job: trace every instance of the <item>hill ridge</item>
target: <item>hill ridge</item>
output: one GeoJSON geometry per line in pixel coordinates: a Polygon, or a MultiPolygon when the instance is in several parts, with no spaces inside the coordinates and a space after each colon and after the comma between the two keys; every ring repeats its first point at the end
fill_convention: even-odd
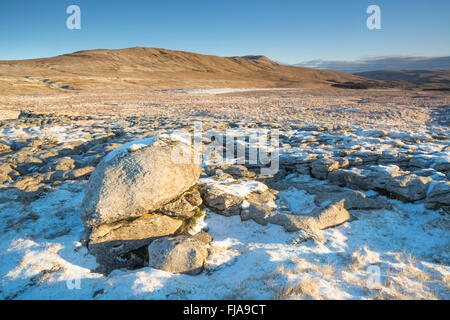
{"type": "Polygon", "coordinates": [[[318,70],[301,67],[280,65],[263,55],[254,55],[225,57],[159,48],[145,47],[133,47],[121,49],[103,49],[83,50],[53,57],[23,60],[5,61],[0,61],[0,91],[11,90],[35,91],[39,89],[65,90],[69,89],[92,90],[103,88],[119,89],[138,88],[161,89],[183,89],[240,87],[246,88],[283,87],[305,88],[328,87],[336,83],[362,81],[361,77],[340,72],[327,70],[318,70]]]}

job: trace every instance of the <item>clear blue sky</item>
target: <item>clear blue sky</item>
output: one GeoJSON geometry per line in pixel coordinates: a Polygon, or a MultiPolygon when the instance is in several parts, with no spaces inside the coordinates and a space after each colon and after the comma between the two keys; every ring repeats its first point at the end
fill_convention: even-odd
{"type": "Polygon", "coordinates": [[[414,55],[437,56],[450,55],[450,0],[444,0],[341,0],[326,0],[258,1],[210,0],[206,1],[134,0],[1,0],[0,5],[0,59],[19,59],[52,56],[80,50],[102,48],[121,48],[137,46],[159,47],[225,56],[262,54],[280,62],[293,63],[314,59],[351,60],[366,56],[393,55],[414,55]],[[371,3],[381,6],[382,30],[368,30],[366,26],[366,9],[371,3]],[[66,25],[66,7],[75,3],[81,7],[81,30],[67,30],[66,25]]]}

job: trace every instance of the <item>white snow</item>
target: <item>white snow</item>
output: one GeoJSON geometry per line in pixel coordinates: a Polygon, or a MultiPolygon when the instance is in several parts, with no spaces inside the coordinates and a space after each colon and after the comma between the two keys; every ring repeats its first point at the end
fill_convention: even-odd
{"type": "Polygon", "coordinates": [[[283,207],[285,206],[291,213],[296,214],[304,214],[312,211],[316,206],[314,203],[314,196],[308,193],[303,190],[299,190],[295,188],[289,188],[291,189],[280,191],[277,195],[279,199],[277,201],[279,206],[283,207]]]}
{"type": "Polygon", "coordinates": [[[162,138],[166,137],[175,139],[187,144],[192,144],[186,138],[186,137],[179,133],[174,133],[172,134],[165,134],[157,135],[147,138],[136,140],[130,141],[118,147],[110,152],[104,157],[104,161],[110,161],[116,157],[125,153],[134,152],[146,147],[151,146],[158,138],[162,138]]]}
{"type": "Polygon", "coordinates": [[[238,92],[255,91],[261,91],[282,90],[288,90],[290,89],[282,88],[216,88],[212,89],[206,89],[184,90],[168,90],[173,93],[192,94],[210,94],[212,95],[230,93],[238,92]]]}
{"type": "Polygon", "coordinates": [[[199,184],[206,184],[208,188],[214,187],[224,192],[225,193],[233,195],[244,198],[253,192],[262,193],[268,189],[266,185],[260,182],[256,181],[240,181],[233,179],[216,180],[209,178],[199,178],[199,184]]]}
{"type": "Polygon", "coordinates": [[[103,161],[110,161],[120,155],[125,153],[137,151],[138,150],[151,145],[159,136],[154,136],[152,137],[139,140],[134,140],[124,144],[118,147],[110,152],[104,157],[103,161]]]}
{"type": "MultiPolygon", "coordinates": [[[[309,240],[293,244],[302,233],[286,233],[282,227],[270,224],[263,226],[251,221],[241,221],[239,216],[225,217],[209,211],[190,231],[192,235],[207,227],[213,239],[205,269],[199,276],[174,274],[150,268],[135,270],[117,270],[106,276],[95,271],[97,266],[95,259],[80,242],[85,229],[81,223],[79,208],[83,197],[84,183],[73,182],[59,185],[43,197],[28,204],[16,201],[14,193],[6,188],[0,189],[0,299],[272,299],[283,287],[302,281],[309,281],[317,285],[321,299],[368,299],[376,297],[400,298],[405,297],[450,299],[449,281],[450,277],[450,240],[448,216],[443,212],[428,210],[421,204],[407,204],[392,200],[393,210],[350,211],[354,219],[337,227],[321,231],[324,242],[309,240]],[[374,287],[371,281],[374,270],[379,272],[379,281],[374,287]]],[[[59,141],[69,141],[97,133],[62,125],[49,131],[38,127],[25,130],[10,127],[1,132],[9,140],[33,136],[55,137],[59,141]]],[[[264,192],[268,187],[261,182],[226,179],[221,181],[205,178],[198,182],[216,186],[225,192],[245,198],[252,192],[264,192]]],[[[314,208],[313,197],[302,190],[292,188],[278,192],[276,205],[294,213],[314,208]]],[[[156,137],[126,143],[106,156],[113,157],[121,152],[135,151],[150,145],[156,137]]],[[[306,175],[291,174],[284,179],[295,184],[325,184],[306,175]]],[[[449,153],[434,145],[423,143],[420,147],[434,153],[433,157],[445,162],[449,153]]],[[[412,139],[411,134],[390,132],[390,136],[396,139],[412,139]]],[[[357,137],[348,136],[348,148],[358,148],[357,137]]],[[[397,170],[396,166],[378,166],[379,170],[391,173],[397,170]]],[[[312,153],[298,148],[298,157],[307,158],[312,153]]],[[[297,136],[314,137],[315,132],[306,132],[297,136]]],[[[378,195],[373,191],[366,191],[367,196],[378,195]]],[[[244,200],[241,207],[249,204],[244,200]]],[[[368,137],[376,134],[367,132],[368,137]]]]}
{"type": "MultiPolygon", "coordinates": [[[[355,214],[358,219],[335,228],[322,231],[326,242],[322,244],[309,241],[294,245],[293,241],[298,233],[286,233],[282,227],[274,225],[261,226],[252,221],[242,222],[238,216],[224,217],[208,211],[206,217],[198,225],[202,228],[207,226],[213,239],[211,251],[204,272],[197,276],[177,275],[149,268],[132,271],[126,270],[117,270],[107,276],[95,272],[96,261],[79,242],[84,229],[79,218],[79,205],[83,196],[83,184],[63,184],[45,197],[35,201],[28,206],[12,201],[1,204],[0,209],[2,216],[0,247],[1,298],[28,299],[271,299],[283,286],[305,280],[317,282],[322,299],[368,299],[369,295],[388,291],[388,279],[414,296],[426,296],[434,292],[439,298],[449,299],[449,293],[444,280],[448,278],[450,273],[448,249],[449,240],[448,231],[439,223],[443,218],[439,213],[425,210],[422,205],[406,204],[395,201],[393,211],[382,210],[355,214]],[[383,289],[369,290],[366,282],[371,273],[368,266],[376,266],[380,269],[383,289]],[[417,279],[412,276],[406,282],[404,273],[411,269],[419,275],[425,273],[430,280],[417,279]],[[350,267],[356,256],[360,256],[357,268],[350,267]],[[412,254],[415,258],[408,261],[408,254],[412,254]]],[[[282,192],[281,197],[293,206],[312,204],[302,191],[291,189],[282,192]]]]}

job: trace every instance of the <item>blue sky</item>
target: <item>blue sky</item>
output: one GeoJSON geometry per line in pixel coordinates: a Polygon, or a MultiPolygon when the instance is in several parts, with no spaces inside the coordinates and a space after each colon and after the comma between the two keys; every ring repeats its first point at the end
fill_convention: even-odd
{"type": "Polygon", "coordinates": [[[421,1],[417,0],[346,0],[342,1],[330,0],[257,1],[211,0],[184,1],[120,0],[54,0],[0,1],[0,59],[18,59],[53,56],[80,50],[102,48],[121,48],[137,46],[157,47],[224,56],[262,54],[280,62],[293,63],[317,59],[334,60],[353,60],[361,57],[387,55],[438,56],[450,55],[450,0],[421,1]],[[67,30],[66,25],[66,7],[75,3],[81,7],[81,30],[67,30]],[[368,30],[366,26],[366,9],[371,3],[381,7],[381,30],[368,30]]]}

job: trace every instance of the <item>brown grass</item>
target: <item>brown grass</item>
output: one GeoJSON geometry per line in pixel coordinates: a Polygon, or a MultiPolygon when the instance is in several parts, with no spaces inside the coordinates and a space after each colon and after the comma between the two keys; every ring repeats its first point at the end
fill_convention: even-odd
{"type": "Polygon", "coordinates": [[[116,50],[90,50],[63,55],[55,57],[17,61],[0,61],[0,92],[14,92],[18,94],[44,92],[52,93],[64,91],[102,89],[180,89],[233,87],[234,88],[265,88],[269,87],[314,88],[330,87],[334,83],[349,82],[359,82],[364,78],[341,72],[280,65],[263,56],[243,57],[223,57],[155,48],[136,47],[116,50]]]}
{"type": "Polygon", "coordinates": [[[292,260],[296,265],[292,268],[287,268],[283,265],[279,266],[276,270],[277,273],[287,275],[294,275],[304,273],[308,273],[312,271],[316,272],[320,275],[328,277],[332,277],[336,272],[334,266],[329,262],[324,266],[322,266],[311,263],[304,259],[298,258],[292,260]]]}
{"type": "Polygon", "coordinates": [[[317,281],[310,279],[303,279],[293,284],[284,286],[277,292],[275,293],[274,298],[276,300],[285,300],[294,298],[295,299],[307,299],[322,300],[322,297],[320,293],[320,285],[317,281]]]}

